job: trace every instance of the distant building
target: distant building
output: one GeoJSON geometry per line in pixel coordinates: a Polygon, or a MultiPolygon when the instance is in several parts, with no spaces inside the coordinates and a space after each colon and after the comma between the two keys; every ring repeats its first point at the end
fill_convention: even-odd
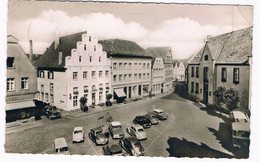
{"type": "Polygon", "coordinates": [[[186,78],[185,73],[187,64],[187,60],[174,60],[173,63],[173,80],[178,81],[185,81],[186,78]]]}
{"type": "Polygon", "coordinates": [[[172,90],[173,90],[172,82],[173,80],[173,67],[172,52],[171,47],[151,47],[146,49],[146,52],[150,54],[154,57],[161,57],[163,61],[164,65],[165,77],[165,81],[163,85],[162,84],[163,91],[162,89],[163,94],[164,92],[168,92],[172,90]]]}
{"type": "Polygon", "coordinates": [[[165,82],[165,73],[164,64],[162,58],[158,57],[154,57],[152,61],[152,94],[164,93],[163,92],[163,86],[165,82]]]}
{"type": "Polygon", "coordinates": [[[62,109],[69,110],[79,109],[80,105],[79,101],[81,97],[87,98],[87,105],[94,105],[104,103],[106,99],[106,94],[111,93],[111,82],[110,60],[107,56],[106,52],[103,51],[101,43],[100,45],[96,36],[87,32],[83,32],[61,37],[55,40],[42,56],[38,59],[36,63],[38,74],[38,99],[41,101],[52,104],[62,109]]]}
{"type": "Polygon", "coordinates": [[[7,75],[6,73],[7,78],[6,82],[7,82],[6,106],[6,120],[7,122],[30,117],[34,115],[34,110],[35,106],[33,100],[37,92],[37,83],[36,70],[28,58],[19,44],[17,39],[13,36],[9,35],[7,39],[7,75]]]}
{"type": "Polygon", "coordinates": [[[104,51],[106,51],[111,61],[111,69],[112,67],[111,76],[112,80],[111,82],[112,86],[113,98],[119,101],[123,101],[125,97],[126,98],[134,98],[148,95],[151,90],[151,63],[152,57],[146,55],[144,49],[134,42],[125,40],[116,39],[112,39],[108,40],[102,40],[98,43],[102,44],[104,51]]]}
{"type": "Polygon", "coordinates": [[[192,60],[188,63],[188,93],[196,96],[205,103],[214,104],[215,102],[213,93],[216,88],[221,86],[227,88],[227,89],[232,87],[238,89],[242,94],[240,102],[240,108],[249,108],[250,102],[250,86],[252,59],[252,27],[251,27],[213,37],[208,39],[203,47],[192,60]]]}

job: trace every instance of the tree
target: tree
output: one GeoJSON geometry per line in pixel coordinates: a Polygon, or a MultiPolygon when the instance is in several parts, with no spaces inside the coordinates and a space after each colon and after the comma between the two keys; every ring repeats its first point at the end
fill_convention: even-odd
{"type": "Polygon", "coordinates": [[[217,87],[214,92],[215,100],[217,106],[221,108],[223,104],[227,103],[226,102],[226,96],[225,98],[226,88],[221,86],[219,87],[217,87]]]}
{"type": "Polygon", "coordinates": [[[112,106],[112,102],[109,100],[114,96],[112,94],[108,93],[106,96],[106,106],[112,106]]]}
{"type": "Polygon", "coordinates": [[[232,111],[233,109],[238,108],[239,100],[240,102],[241,95],[240,91],[234,88],[228,88],[230,89],[226,90],[225,95],[226,104],[228,109],[232,111]]]}
{"type": "Polygon", "coordinates": [[[79,101],[80,101],[80,106],[83,111],[87,111],[88,107],[86,106],[87,100],[87,98],[85,97],[81,97],[79,101]]]}

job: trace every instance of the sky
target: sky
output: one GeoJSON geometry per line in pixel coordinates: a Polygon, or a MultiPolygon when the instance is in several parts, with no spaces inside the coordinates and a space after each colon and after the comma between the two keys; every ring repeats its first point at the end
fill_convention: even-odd
{"type": "Polygon", "coordinates": [[[29,39],[32,39],[33,45],[34,53],[38,54],[42,54],[55,38],[57,30],[60,36],[76,33],[82,31],[90,30],[101,39],[112,39],[116,38],[134,41],[144,48],[159,46],[171,46],[173,50],[173,58],[178,59],[184,59],[197,53],[202,46],[207,35],[213,36],[239,29],[251,26],[253,25],[253,6],[212,5],[173,4],[139,3],[112,3],[90,2],[70,2],[22,1],[18,2],[14,1],[10,1],[8,5],[8,13],[7,34],[12,35],[18,39],[20,44],[27,54],[29,50],[29,39]]]}

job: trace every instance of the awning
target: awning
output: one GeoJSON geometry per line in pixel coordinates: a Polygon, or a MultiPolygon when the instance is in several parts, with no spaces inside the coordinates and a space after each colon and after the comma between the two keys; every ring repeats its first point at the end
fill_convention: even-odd
{"type": "Polygon", "coordinates": [[[6,104],[6,109],[4,110],[8,111],[11,110],[20,109],[32,107],[35,107],[35,105],[33,101],[34,100],[29,100],[31,101],[24,101],[20,102],[10,103],[6,104]]]}
{"type": "Polygon", "coordinates": [[[122,90],[124,89],[114,89],[115,92],[118,98],[126,97],[126,95],[124,91],[122,90]]]}

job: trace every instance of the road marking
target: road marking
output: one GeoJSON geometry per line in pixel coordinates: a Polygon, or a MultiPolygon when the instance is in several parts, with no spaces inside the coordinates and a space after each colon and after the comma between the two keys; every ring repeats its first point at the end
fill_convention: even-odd
{"type": "Polygon", "coordinates": [[[90,140],[92,139],[87,138],[88,143],[89,143],[94,151],[95,151],[96,155],[98,155],[97,151],[95,149],[92,145],[90,140]]]}
{"type": "Polygon", "coordinates": [[[161,132],[152,142],[147,148],[144,152],[147,152],[153,144],[164,132],[174,120],[174,118],[163,130],[162,132],[161,130],[161,132]]]}
{"type": "Polygon", "coordinates": [[[149,129],[151,129],[159,133],[161,132],[153,128],[153,126],[149,129]]]}

